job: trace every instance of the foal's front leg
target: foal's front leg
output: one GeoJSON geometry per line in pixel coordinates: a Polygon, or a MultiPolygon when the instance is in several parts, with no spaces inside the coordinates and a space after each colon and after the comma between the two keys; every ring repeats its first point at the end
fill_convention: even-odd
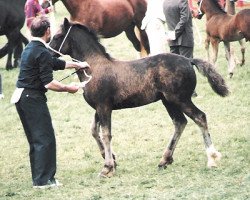
{"type": "Polygon", "coordinates": [[[111,134],[111,110],[105,109],[98,113],[99,119],[100,117],[101,133],[101,138],[104,149],[105,158],[105,162],[104,167],[101,172],[100,175],[100,176],[105,177],[110,177],[114,175],[115,171],[115,161],[112,153],[111,142],[112,137],[111,134]]]}
{"type": "Polygon", "coordinates": [[[96,141],[100,151],[103,158],[105,158],[105,156],[103,144],[100,137],[100,121],[97,113],[95,113],[94,120],[93,120],[91,129],[92,135],[96,141]]]}
{"type": "Polygon", "coordinates": [[[205,41],[205,47],[207,55],[208,62],[210,62],[210,58],[211,60],[210,55],[209,49],[210,43],[210,39],[208,35],[207,36],[207,37],[205,41]]]}
{"type": "Polygon", "coordinates": [[[219,41],[216,39],[214,39],[210,37],[210,41],[212,45],[212,50],[213,48],[212,53],[212,61],[211,61],[214,66],[217,60],[218,55],[218,51],[219,41]]]}
{"type": "MultiPolygon", "coordinates": [[[[101,154],[104,159],[105,159],[105,155],[104,146],[102,140],[100,136],[100,121],[97,113],[95,113],[94,120],[93,120],[91,129],[92,135],[96,141],[99,148],[101,154]]],[[[116,154],[112,153],[113,158],[115,161],[115,155],[116,154]]],[[[115,168],[116,166],[116,161],[115,163],[115,168]]]]}

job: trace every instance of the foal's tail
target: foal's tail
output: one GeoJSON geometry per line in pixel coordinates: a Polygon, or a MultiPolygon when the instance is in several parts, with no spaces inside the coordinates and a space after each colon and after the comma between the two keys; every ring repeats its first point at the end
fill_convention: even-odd
{"type": "Polygon", "coordinates": [[[227,96],[229,93],[228,87],[227,87],[225,82],[221,75],[215,71],[214,66],[208,62],[205,61],[201,59],[191,59],[191,64],[195,65],[200,73],[204,76],[207,77],[209,83],[213,90],[219,95],[223,97],[227,96]]]}

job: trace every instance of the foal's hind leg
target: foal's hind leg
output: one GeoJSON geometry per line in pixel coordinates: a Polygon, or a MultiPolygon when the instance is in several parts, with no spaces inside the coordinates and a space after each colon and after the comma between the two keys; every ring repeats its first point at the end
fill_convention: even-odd
{"type": "Polygon", "coordinates": [[[208,129],[206,117],[205,113],[204,113],[201,111],[190,101],[191,102],[183,103],[182,105],[182,109],[186,115],[190,117],[200,128],[201,129],[204,141],[208,159],[207,167],[215,167],[217,166],[216,161],[221,159],[221,153],[218,152],[214,147],[212,143],[208,129]]]}
{"type": "Polygon", "coordinates": [[[166,102],[168,101],[163,100],[163,103],[167,110],[172,120],[175,127],[175,130],[173,135],[167,147],[164,152],[160,162],[158,166],[160,168],[167,168],[165,167],[169,164],[172,164],[173,160],[173,158],[172,157],[176,146],[185,127],[187,123],[187,121],[183,113],[181,112],[179,107],[172,103],[166,102]]]}
{"type": "Polygon", "coordinates": [[[239,43],[241,47],[242,59],[240,65],[241,66],[243,66],[245,63],[245,43],[243,39],[238,41],[240,42],[239,43]]]}
{"type": "Polygon", "coordinates": [[[231,78],[233,76],[233,72],[235,67],[234,51],[231,49],[230,48],[230,42],[224,42],[224,45],[226,53],[226,57],[228,61],[228,69],[229,77],[231,78]]]}
{"type": "Polygon", "coordinates": [[[210,63],[210,58],[211,60],[210,55],[209,49],[210,43],[210,39],[208,35],[205,41],[205,47],[207,55],[207,58],[210,63]]]}

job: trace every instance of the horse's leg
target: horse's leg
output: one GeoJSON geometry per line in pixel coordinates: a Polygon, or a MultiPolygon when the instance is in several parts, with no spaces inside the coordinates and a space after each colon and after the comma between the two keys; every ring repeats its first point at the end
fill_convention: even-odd
{"type": "Polygon", "coordinates": [[[150,51],[149,48],[148,39],[146,34],[145,31],[143,31],[139,29],[133,24],[131,24],[125,31],[127,37],[132,43],[135,49],[140,52],[140,57],[144,57],[148,55],[150,51]]]}
{"type": "Polygon", "coordinates": [[[12,56],[14,48],[13,44],[10,43],[8,51],[8,54],[6,66],[6,70],[10,70],[13,69],[12,60],[12,56]]]}
{"type": "Polygon", "coordinates": [[[135,25],[133,24],[131,24],[125,31],[125,33],[127,37],[131,42],[136,50],[136,51],[140,51],[141,49],[140,50],[141,46],[140,48],[140,42],[137,37],[134,30],[135,29],[135,25]]]}
{"type": "Polygon", "coordinates": [[[91,129],[92,135],[96,141],[100,151],[103,158],[105,158],[105,156],[103,144],[100,137],[100,121],[97,113],[96,112],[93,120],[91,129]]]}
{"type": "Polygon", "coordinates": [[[9,34],[5,36],[7,37],[9,42],[8,49],[8,56],[6,65],[6,69],[9,70],[13,68],[12,63],[12,56],[14,49],[14,48],[19,41],[20,40],[20,36],[21,34],[19,29],[17,28],[9,34]]]}
{"type": "Polygon", "coordinates": [[[242,58],[240,66],[243,66],[245,63],[245,43],[243,39],[238,41],[240,42],[239,43],[241,47],[242,58]]]}
{"type": "Polygon", "coordinates": [[[23,50],[22,42],[23,41],[19,40],[15,48],[14,49],[14,68],[17,68],[19,66],[21,57],[21,54],[23,50]]]}
{"type": "Polygon", "coordinates": [[[100,173],[100,176],[103,177],[112,177],[115,171],[115,162],[113,158],[112,150],[111,145],[111,141],[112,137],[111,132],[111,116],[112,110],[106,106],[105,105],[101,105],[99,109],[97,109],[97,113],[99,117],[101,130],[101,139],[103,144],[105,156],[105,162],[104,167],[100,173]]]}
{"type": "Polygon", "coordinates": [[[207,55],[207,58],[210,63],[210,58],[211,60],[210,55],[209,49],[210,43],[210,39],[208,35],[207,36],[207,37],[205,41],[205,47],[207,55]]]}
{"type": "Polygon", "coordinates": [[[150,49],[148,37],[145,30],[141,30],[140,28],[136,26],[134,30],[134,31],[138,33],[136,34],[139,39],[140,45],[140,53],[141,57],[145,57],[149,55],[150,53],[150,49]]]}
{"type": "Polygon", "coordinates": [[[165,150],[158,166],[160,168],[165,168],[168,166],[166,165],[172,164],[173,160],[173,157],[172,157],[176,146],[183,131],[187,123],[187,121],[184,115],[181,111],[179,107],[172,103],[170,103],[165,100],[163,100],[163,103],[167,110],[172,120],[175,127],[175,130],[173,135],[168,145],[165,150]]]}
{"type": "Polygon", "coordinates": [[[193,104],[191,100],[185,103],[182,103],[182,108],[183,112],[195,122],[200,128],[201,129],[204,141],[208,159],[207,167],[215,167],[217,166],[216,161],[220,160],[221,156],[221,153],[220,153],[215,149],[211,140],[210,134],[209,134],[207,122],[205,113],[204,113],[200,110],[193,104]]]}
{"type": "Polygon", "coordinates": [[[229,77],[231,78],[233,75],[233,73],[235,66],[234,52],[231,48],[230,50],[230,42],[225,42],[224,40],[224,45],[226,53],[226,57],[228,61],[228,69],[229,77]]]}
{"type": "Polygon", "coordinates": [[[217,60],[218,52],[219,41],[216,39],[214,39],[210,37],[210,43],[211,41],[213,51],[211,52],[213,52],[212,56],[212,60],[211,61],[214,66],[217,60]]]}
{"type": "MultiPolygon", "coordinates": [[[[103,143],[100,137],[100,121],[97,113],[95,113],[94,120],[93,120],[91,129],[92,135],[96,141],[100,151],[103,158],[105,159],[105,155],[103,143]]],[[[113,152],[112,155],[115,162],[115,156],[115,155],[113,152]]],[[[115,163],[115,167],[116,167],[116,163],[115,163]]]]}

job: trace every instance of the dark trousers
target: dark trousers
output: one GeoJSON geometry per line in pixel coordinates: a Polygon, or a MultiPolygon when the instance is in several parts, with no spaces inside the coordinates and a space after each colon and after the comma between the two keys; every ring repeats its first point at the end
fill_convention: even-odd
{"type": "Polygon", "coordinates": [[[45,94],[41,92],[34,90],[30,90],[24,89],[20,99],[16,104],[16,108],[20,117],[23,126],[30,148],[30,153],[29,151],[31,169],[32,175],[33,185],[43,185],[47,184],[48,180],[53,179],[56,172],[56,144],[55,137],[50,114],[47,105],[47,100],[45,94]]]}
{"type": "Polygon", "coordinates": [[[173,53],[184,56],[184,57],[189,58],[193,58],[193,47],[177,46],[171,46],[170,48],[170,52],[173,53]]]}

